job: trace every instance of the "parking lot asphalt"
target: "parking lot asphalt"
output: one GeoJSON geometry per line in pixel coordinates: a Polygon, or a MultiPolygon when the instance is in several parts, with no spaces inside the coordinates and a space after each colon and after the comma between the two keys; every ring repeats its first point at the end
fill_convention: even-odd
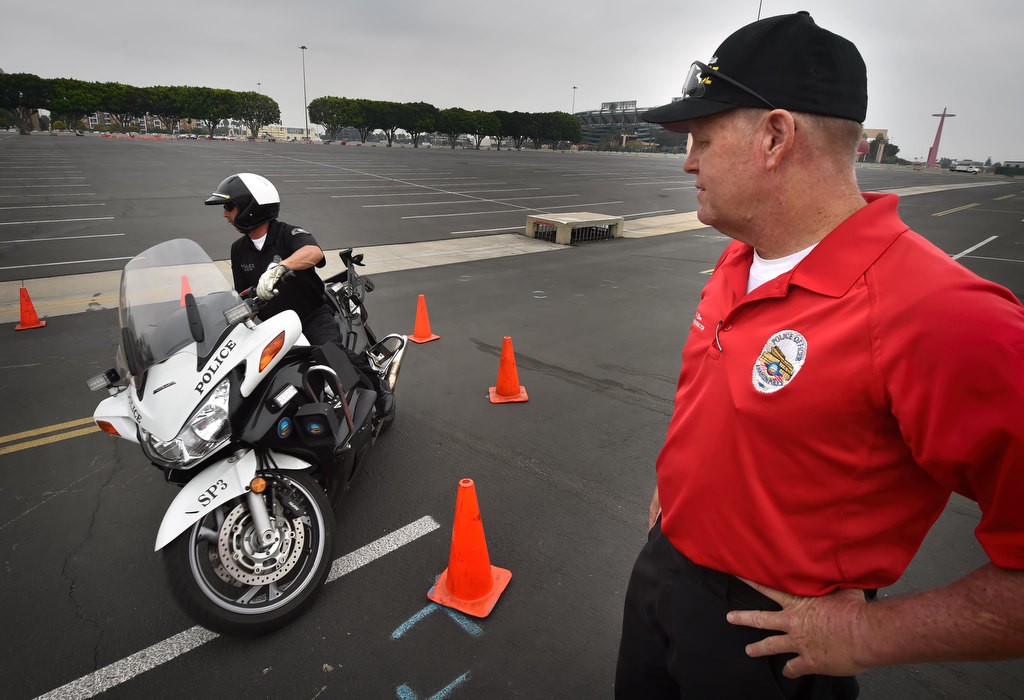
{"type": "MultiPolygon", "coordinates": [[[[610,698],[622,600],[630,568],[643,540],[655,458],[670,414],[682,344],[699,292],[727,239],[709,228],[658,230],[684,220],[695,207],[691,177],[681,171],[682,158],[575,153],[392,149],[331,145],[129,141],[36,136],[0,140],[0,272],[8,284],[67,284],[67,290],[39,302],[56,304],[45,328],[16,333],[7,319],[1,329],[4,435],[0,437],[0,525],[6,628],[0,677],[5,697],[207,697],[610,698]],[[437,341],[408,351],[397,391],[398,418],[338,511],[337,575],[308,614],[274,635],[252,641],[216,637],[195,626],[171,602],[153,543],[160,519],[175,491],[132,445],[94,431],[87,421],[100,397],[85,390],[84,379],[111,364],[117,341],[116,299],[96,301],[89,312],[61,313],[99,290],[133,254],[167,237],[192,237],[221,260],[234,235],[202,199],[223,177],[241,169],[267,174],[282,190],[283,219],[309,228],[329,250],[352,245],[363,251],[377,286],[367,302],[377,332],[412,332],[417,296],[424,293],[437,341]],[[465,476],[475,479],[492,563],[512,570],[512,582],[486,620],[462,618],[432,607],[425,594],[447,562],[457,482],[465,476]],[[500,248],[519,244],[526,213],[595,210],[632,221],[633,236],[564,248],[532,241],[536,253],[508,255],[500,248]],[[503,336],[513,337],[520,381],[530,391],[528,403],[494,406],[485,397],[495,380],[503,336]],[[491,247],[495,254],[444,263],[427,247],[444,243],[461,250],[491,247]],[[416,263],[374,262],[375,251],[416,263]]],[[[1014,181],[972,175],[865,168],[857,170],[864,189],[902,191],[901,212],[909,224],[972,270],[1024,295],[1020,227],[1024,218],[1024,188],[1014,181]]],[[[861,678],[864,698],[1024,698],[1024,661],[877,668],[861,678]]],[[[973,503],[955,496],[902,580],[887,595],[942,585],[985,563],[972,533],[979,516],[973,503]]]]}

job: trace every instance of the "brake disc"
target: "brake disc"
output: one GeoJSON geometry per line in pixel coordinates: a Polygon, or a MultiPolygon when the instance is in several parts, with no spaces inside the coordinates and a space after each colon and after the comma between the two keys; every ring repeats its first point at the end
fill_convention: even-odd
{"type": "Polygon", "coordinates": [[[302,557],[306,535],[305,527],[298,518],[293,521],[283,517],[271,517],[270,522],[275,531],[274,540],[267,547],[260,546],[260,540],[246,503],[238,504],[227,516],[218,533],[218,556],[226,574],[234,580],[247,585],[264,585],[278,581],[291,572],[302,557]]]}

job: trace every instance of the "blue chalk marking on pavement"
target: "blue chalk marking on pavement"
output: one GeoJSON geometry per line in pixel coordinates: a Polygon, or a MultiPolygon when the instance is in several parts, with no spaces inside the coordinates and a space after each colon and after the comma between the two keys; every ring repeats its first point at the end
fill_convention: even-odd
{"type": "Polygon", "coordinates": [[[440,607],[435,603],[431,603],[415,614],[393,631],[392,638],[397,639],[401,637],[418,622],[436,610],[440,607]]]}
{"type": "Polygon", "coordinates": [[[464,614],[448,608],[443,608],[450,618],[460,625],[466,632],[475,637],[481,636],[483,632],[483,628],[471,620],[464,614]]]}
{"type": "MultiPolygon", "coordinates": [[[[443,700],[449,696],[458,686],[470,678],[470,672],[467,671],[447,685],[447,686],[428,698],[428,700],[443,700]]],[[[408,685],[404,684],[396,688],[396,693],[399,700],[419,700],[418,696],[408,685]]]]}
{"type": "Polygon", "coordinates": [[[464,615],[447,607],[443,607],[435,603],[430,603],[396,628],[391,635],[393,639],[398,639],[405,635],[408,631],[420,621],[437,610],[442,610],[465,631],[472,636],[479,637],[483,634],[483,628],[464,615]]]}

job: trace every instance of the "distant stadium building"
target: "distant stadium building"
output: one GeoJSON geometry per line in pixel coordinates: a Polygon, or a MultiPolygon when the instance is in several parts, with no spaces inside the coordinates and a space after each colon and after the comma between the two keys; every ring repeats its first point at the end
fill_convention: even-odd
{"type": "Polygon", "coordinates": [[[604,102],[598,110],[576,112],[575,115],[581,126],[583,134],[583,142],[590,147],[598,146],[604,139],[605,143],[612,135],[617,134],[621,141],[617,146],[624,146],[626,141],[634,140],[654,144],[653,134],[663,127],[645,122],[640,117],[649,108],[637,108],[635,99],[632,101],[604,102]]]}

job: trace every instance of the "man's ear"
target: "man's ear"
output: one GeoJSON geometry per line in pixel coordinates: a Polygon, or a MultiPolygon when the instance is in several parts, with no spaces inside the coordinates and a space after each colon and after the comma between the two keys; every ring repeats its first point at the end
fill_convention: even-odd
{"type": "Polygon", "coordinates": [[[764,135],[763,143],[765,164],[771,169],[777,168],[795,145],[796,122],[792,113],[786,110],[774,109],[766,116],[763,123],[764,135]]]}

